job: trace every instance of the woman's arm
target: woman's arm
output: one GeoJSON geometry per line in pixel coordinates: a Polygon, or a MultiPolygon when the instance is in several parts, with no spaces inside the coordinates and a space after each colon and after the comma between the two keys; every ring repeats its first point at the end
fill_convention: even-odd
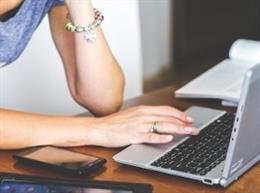
{"type": "Polygon", "coordinates": [[[90,140],[94,139],[91,135],[91,129],[86,130],[92,118],[69,117],[61,116],[47,116],[36,114],[14,111],[4,109],[0,109],[0,149],[7,149],[22,148],[30,146],[45,145],[68,146],[72,146],[87,145],[94,144],[94,142],[90,140]]]}
{"type": "Polygon", "coordinates": [[[67,32],[64,28],[67,21],[66,16],[68,12],[69,12],[74,24],[78,26],[86,26],[94,21],[94,14],[92,5],[90,0],[65,0],[69,8],[69,11],[66,6],[58,6],[53,8],[50,12],[49,16],[51,29],[54,41],[63,61],[71,94],[77,102],[88,109],[96,115],[104,115],[109,114],[118,110],[122,103],[124,88],[124,77],[121,69],[115,58],[113,56],[100,27],[97,28],[97,41],[93,43],[87,43],[82,34],[67,32]]]}
{"type": "Polygon", "coordinates": [[[0,109],[0,149],[13,149],[41,145],[68,146],[72,146],[95,145],[107,147],[119,147],[131,144],[144,143],[165,143],[170,142],[173,138],[172,133],[194,135],[198,134],[198,129],[191,127],[191,121],[186,114],[168,106],[158,106],[154,107],[148,106],[138,106],[104,117],[99,118],[91,117],[75,117],[53,116],[46,116],[35,114],[12,111],[0,109]],[[151,127],[155,121],[157,124],[157,132],[155,133],[150,132],[151,127]]]}
{"type": "Polygon", "coordinates": [[[1,16],[6,13],[14,9],[22,3],[22,0],[12,0],[6,1],[0,0],[0,16],[1,16]]]}

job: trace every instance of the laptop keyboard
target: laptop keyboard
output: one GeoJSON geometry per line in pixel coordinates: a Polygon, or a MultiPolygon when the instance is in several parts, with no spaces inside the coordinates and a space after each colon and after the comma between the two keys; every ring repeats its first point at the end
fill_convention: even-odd
{"type": "Polygon", "coordinates": [[[232,114],[228,114],[226,113],[208,126],[201,130],[199,135],[191,137],[187,140],[178,146],[174,148],[155,161],[150,165],[161,168],[180,171],[193,174],[197,174],[202,176],[205,175],[220,163],[225,160],[231,134],[235,116],[232,114]]]}

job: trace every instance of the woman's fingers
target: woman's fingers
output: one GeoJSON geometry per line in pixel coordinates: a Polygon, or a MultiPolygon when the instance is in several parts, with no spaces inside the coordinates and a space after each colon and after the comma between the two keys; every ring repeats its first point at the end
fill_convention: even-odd
{"type": "Polygon", "coordinates": [[[141,114],[147,114],[163,116],[171,116],[176,118],[184,122],[188,122],[190,123],[192,122],[192,118],[187,115],[187,114],[172,107],[168,106],[138,106],[140,107],[136,107],[138,112],[141,114]]]}
{"type": "Polygon", "coordinates": [[[167,143],[173,140],[173,136],[171,135],[163,135],[155,133],[147,132],[145,133],[138,133],[134,139],[133,143],[135,144],[144,143],[150,143],[154,144],[161,143],[167,143]]]}
{"type": "Polygon", "coordinates": [[[150,115],[142,115],[140,116],[136,115],[136,117],[135,117],[138,123],[143,123],[160,122],[167,122],[172,123],[178,125],[187,125],[192,123],[190,123],[184,122],[174,117],[170,116],[166,116],[150,115]]]}
{"type": "Polygon", "coordinates": [[[195,128],[186,126],[178,126],[171,124],[167,123],[163,123],[159,124],[157,122],[157,128],[156,128],[158,133],[149,132],[150,128],[149,125],[146,124],[146,132],[141,132],[137,133],[133,139],[134,141],[132,142],[136,144],[143,143],[149,143],[153,144],[166,143],[170,142],[174,139],[173,135],[170,135],[171,132],[171,134],[186,134],[195,135],[199,133],[199,130],[195,128]],[[165,134],[168,133],[169,133],[169,134],[165,134]]]}
{"type": "MultiPolygon", "coordinates": [[[[199,132],[199,130],[198,129],[193,127],[190,125],[180,125],[172,123],[166,122],[156,122],[156,127],[154,129],[157,131],[155,132],[162,133],[179,134],[193,135],[197,135],[199,132]]],[[[152,128],[155,122],[148,124],[144,124],[144,128],[143,129],[149,132],[150,128],[152,128]]]]}
{"type": "Polygon", "coordinates": [[[144,115],[140,116],[136,116],[135,121],[139,125],[141,125],[141,130],[142,132],[146,132],[150,130],[153,126],[154,123],[156,123],[156,128],[155,128],[159,133],[184,134],[195,135],[199,133],[199,130],[196,128],[192,127],[192,124],[190,123],[184,122],[179,120],[174,117],[168,116],[167,116],[147,115],[144,115]]]}

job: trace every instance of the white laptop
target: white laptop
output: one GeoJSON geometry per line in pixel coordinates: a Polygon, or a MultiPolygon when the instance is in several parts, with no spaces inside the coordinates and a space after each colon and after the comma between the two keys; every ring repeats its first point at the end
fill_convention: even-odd
{"type": "Polygon", "coordinates": [[[117,154],[113,158],[114,160],[121,163],[168,174],[196,180],[212,185],[217,184],[226,187],[240,176],[260,160],[260,63],[247,71],[244,78],[243,86],[238,108],[237,109],[236,115],[219,110],[194,106],[185,111],[194,119],[194,126],[200,129],[200,134],[197,136],[176,135],[174,141],[168,144],[154,145],[144,144],[132,145],[117,154]]]}

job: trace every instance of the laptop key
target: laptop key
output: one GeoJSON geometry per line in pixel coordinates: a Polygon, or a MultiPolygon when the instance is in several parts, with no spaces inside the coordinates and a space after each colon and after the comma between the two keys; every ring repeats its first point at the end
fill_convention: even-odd
{"type": "Polygon", "coordinates": [[[207,171],[205,170],[201,170],[199,173],[199,175],[203,176],[206,175],[207,171]]]}
{"type": "Polygon", "coordinates": [[[197,174],[203,170],[203,168],[201,167],[196,167],[198,168],[194,168],[194,169],[190,171],[190,173],[195,174],[197,174]]]}

